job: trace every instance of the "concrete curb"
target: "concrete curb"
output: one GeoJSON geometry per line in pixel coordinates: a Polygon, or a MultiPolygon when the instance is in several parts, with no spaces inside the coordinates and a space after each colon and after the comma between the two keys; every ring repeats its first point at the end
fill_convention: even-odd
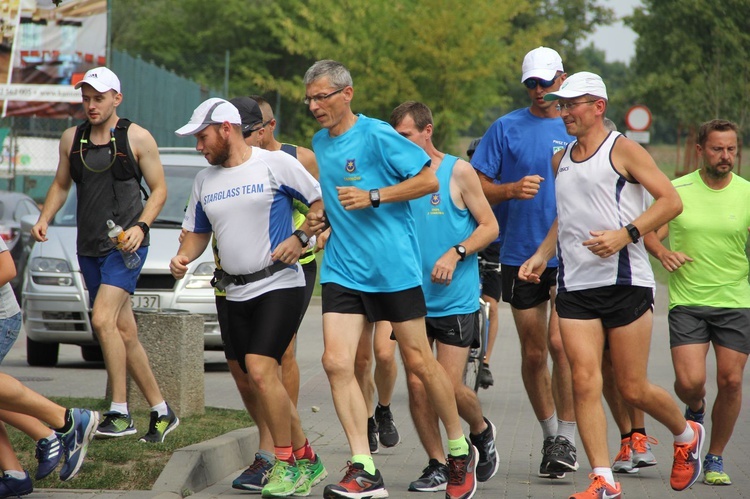
{"type": "Polygon", "coordinates": [[[156,497],[163,499],[172,499],[184,497],[194,494],[220,481],[233,472],[247,466],[253,462],[256,450],[259,444],[259,439],[257,427],[252,427],[232,431],[207,441],[192,445],[175,451],[152,488],[152,492],[161,492],[156,497]]]}

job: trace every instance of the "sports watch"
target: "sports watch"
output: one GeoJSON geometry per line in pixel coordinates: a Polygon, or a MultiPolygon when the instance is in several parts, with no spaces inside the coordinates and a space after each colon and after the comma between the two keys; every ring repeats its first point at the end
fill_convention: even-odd
{"type": "Polygon", "coordinates": [[[379,207],[380,203],[380,194],[379,189],[371,189],[369,192],[370,201],[373,208],[375,208],[379,207]]]}
{"type": "Polygon", "coordinates": [[[309,238],[305,232],[301,230],[295,230],[293,233],[294,237],[295,236],[299,239],[301,243],[303,248],[307,247],[309,243],[309,238]]]}
{"type": "Polygon", "coordinates": [[[464,261],[465,258],[467,253],[466,248],[462,245],[459,244],[452,247],[456,250],[460,258],[460,261],[464,261]]]}
{"type": "Polygon", "coordinates": [[[632,224],[627,224],[625,229],[629,232],[628,233],[631,238],[633,243],[637,243],[639,240],[641,235],[638,228],[632,224]]]}
{"type": "Polygon", "coordinates": [[[139,221],[134,225],[139,227],[142,231],[144,233],[144,237],[148,235],[150,230],[150,227],[145,222],[139,221]]]}

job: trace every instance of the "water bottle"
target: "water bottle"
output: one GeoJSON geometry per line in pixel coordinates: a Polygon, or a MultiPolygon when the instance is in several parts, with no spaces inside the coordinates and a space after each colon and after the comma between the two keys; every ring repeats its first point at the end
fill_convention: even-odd
{"type": "Polygon", "coordinates": [[[136,253],[127,252],[122,249],[122,241],[124,240],[125,236],[124,232],[121,226],[115,224],[111,219],[106,222],[109,230],[108,235],[113,241],[120,252],[124,261],[126,267],[130,269],[134,269],[139,267],[141,260],[140,256],[136,253]]]}

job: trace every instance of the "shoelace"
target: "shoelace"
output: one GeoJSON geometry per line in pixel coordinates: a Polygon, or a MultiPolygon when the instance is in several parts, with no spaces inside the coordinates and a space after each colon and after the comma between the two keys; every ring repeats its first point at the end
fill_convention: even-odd
{"type": "Polygon", "coordinates": [[[659,443],[657,439],[653,437],[636,433],[631,436],[631,442],[633,450],[638,453],[643,453],[647,452],[647,444],[651,444],[656,445],[659,443]]]}
{"type": "Polygon", "coordinates": [[[595,473],[590,473],[588,477],[592,480],[592,482],[588,490],[596,492],[602,489],[606,489],[608,486],[608,484],[603,476],[594,474],[595,473]]]}
{"type": "Polygon", "coordinates": [[[566,450],[572,445],[566,440],[559,441],[555,440],[555,442],[552,446],[550,450],[549,455],[556,456],[563,456],[566,454],[566,450]]]}
{"type": "Polygon", "coordinates": [[[464,481],[467,470],[466,462],[469,457],[458,457],[448,456],[449,478],[449,484],[454,485],[461,485],[464,481]]]}
{"type": "MultiPolygon", "coordinates": [[[[266,467],[264,463],[265,462],[267,462],[263,459],[256,459],[244,473],[247,474],[256,473],[261,471],[266,467]]],[[[268,473],[266,472],[270,470],[265,470],[267,471],[263,473],[268,473]]]]}
{"type": "Polygon", "coordinates": [[[341,483],[345,483],[349,482],[353,480],[355,475],[360,471],[363,471],[360,469],[355,467],[351,461],[347,461],[347,464],[342,470],[348,467],[345,475],[341,481],[341,483]]]}
{"type": "Polygon", "coordinates": [[[713,458],[705,461],[704,468],[706,472],[723,472],[723,460],[719,458],[713,458]]]}
{"type": "Polygon", "coordinates": [[[691,444],[680,444],[674,443],[675,451],[673,468],[689,468],[690,466],[689,459],[691,444]]]}
{"type": "Polygon", "coordinates": [[[621,444],[621,447],[619,452],[615,458],[615,461],[631,461],[631,449],[629,441],[623,440],[621,444]]]}

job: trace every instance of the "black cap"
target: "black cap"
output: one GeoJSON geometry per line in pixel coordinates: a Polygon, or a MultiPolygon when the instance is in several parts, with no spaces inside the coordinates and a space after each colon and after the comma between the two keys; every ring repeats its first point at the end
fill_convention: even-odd
{"type": "Polygon", "coordinates": [[[263,123],[263,117],[261,109],[256,101],[248,97],[237,97],[228,101],[238,109],[241,117],[243,133],[248,131],[257,125],[263,123]]]}

